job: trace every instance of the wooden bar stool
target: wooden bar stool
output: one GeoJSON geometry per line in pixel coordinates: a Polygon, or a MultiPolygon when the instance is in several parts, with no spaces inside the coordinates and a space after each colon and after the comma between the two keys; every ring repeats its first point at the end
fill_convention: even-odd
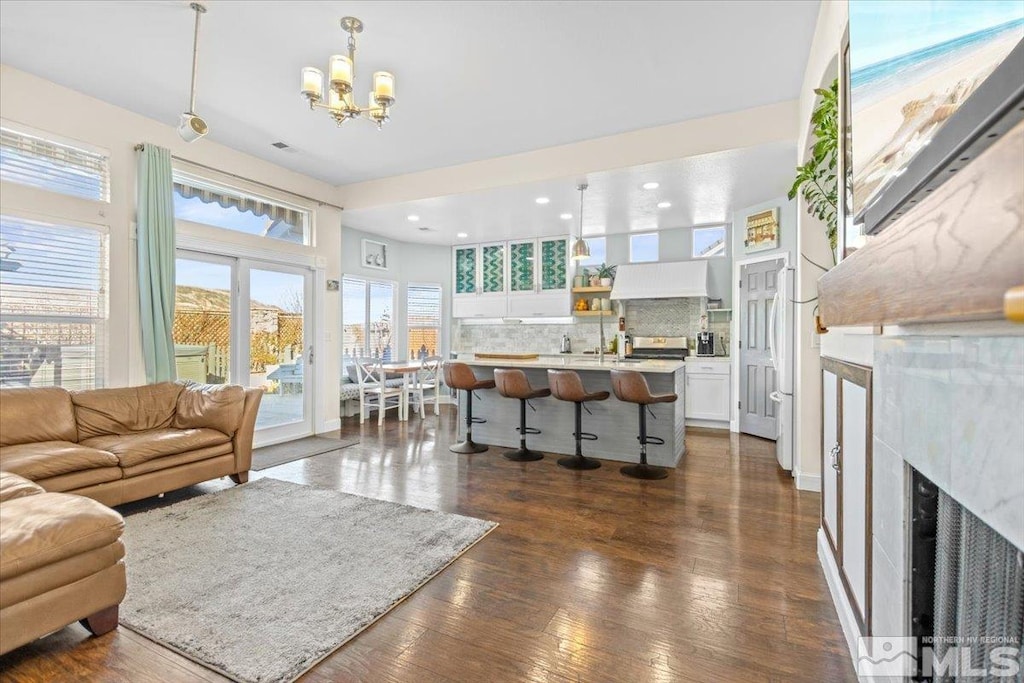
{"type": "Polygon", "coordinates": [[[602,401],[609,398],[609,392],[603,391],[587,393],[577,372],[570,370],[556,370],[548,369],[548,376],[551,395],[560,400],[573,402],[575,406],[575,430],[573,434],[575,441],[575,455],[561,458],[556,462],[562,467],[575,470],[587,470],[599,468],[601,464],[599,460],[584,457],[582,453],[582,440],[597,440],[597,436],[592,433],[583,432],[581,411],[585,408],[584,403],[592,401],[602,401]]]}
{"type": "Polygon", "coordinates": [[[507,459],[518,462],[534,461],[543,459],[543,454],[537,451],[529,450],[526,445],[526,434],[540,434],[542,430],[527,427],[526,420],[526,410],[527,402],[533,399],[550,396],[552,392],[547,387],[534,389],[523,371],[519,369],[513,369],[501,368],[494,371],[495,382],[498,392],[505,397],[518,399],[520,403],[520,426],[516,429],[520,434],[520,449],[503,453],[507,459]]]}
{"type": "Polygon", "coordinates": [[[480,389],[495,388],[495,380],[479,380],[467,364],[456,362],[444,362],[444,375],[445,383],[449,388],[466,391],[466,435],[465,440],[449,447],[450,451],[458,453],[481,453],[488,450],[488,446],[472,442],[472,425],[487,422],[481,418],[474,418],[472,414],[473,400],[473,391],[480,389]]]}
{"type": "Polygon", "coordinates": [[[647,381],[641,373],[634,371],[611,369],[610,374],[613,391],[620,401],[638,404],[639,428],[639,440],[641,447],[640,464],[623,466],[620,470],[623,474],[635,478],[653,480],[668,477],[668,469],[661,467],[647,465],[647,444],[664,445],[664,439],[648,436],[646,418],[650,403],[669,403],[677,401],[678,397],[675,393],[665,394],[651,394],[647,381]]]}

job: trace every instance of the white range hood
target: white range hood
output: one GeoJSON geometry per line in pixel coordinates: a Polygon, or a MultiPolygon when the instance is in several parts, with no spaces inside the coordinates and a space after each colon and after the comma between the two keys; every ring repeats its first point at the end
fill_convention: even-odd
{"type": "Polygon", "coordinates": [[[705,259],[687,261],[629,264],[618,265],[610,298],[614,300],[674,298],[685,297],[707,297],[708,264],[705,259]]]}

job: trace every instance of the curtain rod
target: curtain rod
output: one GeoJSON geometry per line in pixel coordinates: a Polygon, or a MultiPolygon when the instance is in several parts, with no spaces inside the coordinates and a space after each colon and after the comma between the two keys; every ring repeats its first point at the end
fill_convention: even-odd
{"type": "MultiPolygon", "coordinates": [[[[246,182],[251,183],[280,192],[308,201],[316,203],[319,206],[326,206],[344,211],[344,207],[301,194],[263,182],[258,181],[233,173],[221,170],[214,167],[192,161],[187,159],[172,155],[173,160],[184,162],[193,166],[207,170],[246,182]]],[[[145,143],[139,143],[134,146],[134,151],[142,151],[145,147],[145,143]]]]}

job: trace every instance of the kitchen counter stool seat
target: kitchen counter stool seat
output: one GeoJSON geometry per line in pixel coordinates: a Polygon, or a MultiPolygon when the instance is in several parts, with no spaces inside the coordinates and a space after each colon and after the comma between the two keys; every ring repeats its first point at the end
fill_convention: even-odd
{"type": "Polygon", "coordinates": [[[595,459],[582,456],[582,440],[597,440],[597,435],[582,431],[582,410],[586,402],[607,400],[610,395],[608,391],[587,392],[578,373],[571,370],[558,370],[548,369],[548,375],[551,394],[557,399],[574,403],[575,413],[575,430],[573,434],[575,441],[575,455],[561,458],[556,462],[561,466],[568,469],[581,470],[597,469],[601,466],[601,462],[595,459]]]}
{"type": "Polygon", "coordinates": [[[489,450],[487,445],[475,443],[472,438],[472,425],[487,422],[481,418],[474,418],[472,414],[473,402],[473,391],[493,388],[497,385],[494,380],[482,380],[477,378],[471,368],[465,363],[448,361],[444,363],[443,370],[445,383],[448,387],[466,392],[466,439],[449,447],[450,451],[458,453],[481,453],[489,450]]]}
{"type": "Polygon", "coordinates": [[[646,419],[649,404],[675,402],[679,397],[674,393],[652,394],[643,374],[635,371],[612,369],[610,375],[613,391],[620,401],[638,404],[639,437],[637,437],[640,444],[640,460],[639,464],[623,466],[620,470],[624,475],[639,479],[653,480],[666,478],[669,473],[666,468],[648,465],[647,460],[647,444],[664,445],[664,439],[648,436],[646,419]]]}
{"type": "Polygon", "coordinates": [[[526,434],[540,434],[541,430],[534,428],[527,427],[526,418],[526,412],[527,402],[534,399],[551,396],[551,391],[547,387],[539,388],[532,388],[526,375],[521,369],[500,368],[493,371],[497,390],[503,397],[519,399],[520,405],[520,426],[516,429],[520,434],[520,448],[503,454],[507,459],[518,462],[534,461],[543,459],[543,453],[528,449],[526,443],[526,434]]]}

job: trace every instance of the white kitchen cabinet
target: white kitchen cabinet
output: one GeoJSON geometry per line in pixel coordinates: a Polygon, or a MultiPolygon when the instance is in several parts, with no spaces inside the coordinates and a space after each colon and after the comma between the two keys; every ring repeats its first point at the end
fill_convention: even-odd
{"type": "Polygon", "coordinates": [[[545,317],[570,315],[571,305],[568,271],[568,237],[530,239],[457,246],[453,248],[453,292],[452,313],[454,318],[545,317]]]}
{"type": "Polygon", "coordinates": [[[704,420],[728,423],[730,419],[731,405],[731,392],[730,367],[729,362],[697,361],[687,361],[685,369],[686,376],[685,385],[685,418],[695,420],[704,420]]]}
{"type": "Polygon", "coordinates": [[[822,471],[821,522],[843,584],[846,597],[856,617],[862,636],[870,635],[871,575],[871,477],[871,412],[872,398],[871,368],[822,357],[822,471]]]}

